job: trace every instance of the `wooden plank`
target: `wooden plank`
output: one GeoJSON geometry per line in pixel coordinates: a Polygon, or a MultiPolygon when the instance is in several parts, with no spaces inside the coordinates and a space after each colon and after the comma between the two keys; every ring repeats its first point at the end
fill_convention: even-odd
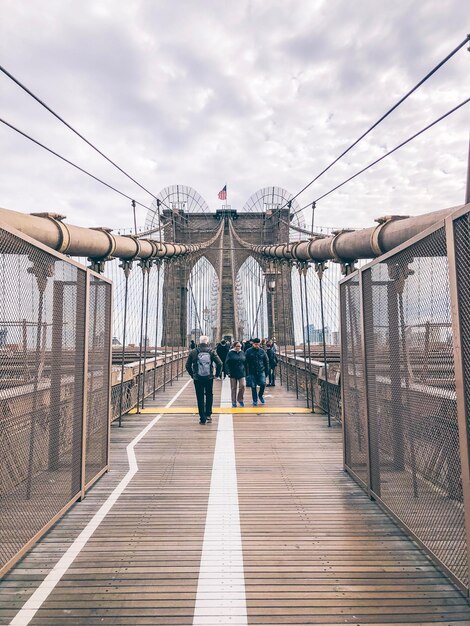
{"type": "MultiPolygon", "coordinates": [[[[455,587],[342,470],[341,431],[337,425],[328,430],[325,417],[304,412],[302,400],[278,387],[270,388],[266,406],[233,412],[237,461],[237,473],[249,625],[310,624],[338,626],[343,624],[449,626],[470,625],[470,608],[455,587]],[[281,413],[268,410],[275,405],[281,413]]],[[[199,425],[194,406],[194,390],[190,384],[178,401],[179,414],[166,413],[136,448],[139,472],[32,621],[33,626],[88,625],[192,624],[196,594],[218,416],[214,413],[213,424],[199,425]]],[[[186,381],[185,377],[157,395],[155,403],[147,400],[148,413],[125,417],[122,428],[112,426],[111,471],[93,486],[83,503],[76,505],[0,583],[0,624],[7,624],[127,471],[126,446],[186,381]]],[[[216,598],[207,597],[208,625],[218,624],[216,598]]],[[[242,591],[233,589],[234,601],[242,591]]],[[[216,395],[220,393],[220,383],[215,384],[216,395]]]]}

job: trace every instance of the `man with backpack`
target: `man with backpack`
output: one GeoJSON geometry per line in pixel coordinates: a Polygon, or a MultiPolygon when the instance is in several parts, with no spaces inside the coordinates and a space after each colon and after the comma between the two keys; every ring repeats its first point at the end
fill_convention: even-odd
{"type": "Polygon", "coordinates": [[[208,336],[200,336],[200,343],[198,347],[190,351],[186,364],[186,370],[193,379],[196,393],[200,420],[200,424],[204,424],[208,421],[212,421],[211,414],[212,414],[213,394],[214,366],[216,370],[215,376],[219,378],[222,371],[222,362],[217,354],[215,350],[211,350],[208,336]]]}

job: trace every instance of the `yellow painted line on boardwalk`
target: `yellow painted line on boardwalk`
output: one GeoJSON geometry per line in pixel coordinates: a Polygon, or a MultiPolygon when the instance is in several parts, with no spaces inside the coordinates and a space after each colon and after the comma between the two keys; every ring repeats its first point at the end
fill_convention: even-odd
{"type": "MultiPolygon", "coordinates": [[[[251,406],[242,408],[218,407],[213,407],[213,414],[251,414],[255,413],[260,414],[283,414],[287,413],[294,414],[300,414],[311,413],[311,409],[300,407],[275,407],[259,406],[255,407],[251,406]]],[[[196,414],[198,411],[197,407],[173,407],[169,408],[161,407],[148,407],[140,410],[140,412],[144,414],[196,414]]],[[[135,408],[128,412],[133,415],[137,412],[135,408]]]]}

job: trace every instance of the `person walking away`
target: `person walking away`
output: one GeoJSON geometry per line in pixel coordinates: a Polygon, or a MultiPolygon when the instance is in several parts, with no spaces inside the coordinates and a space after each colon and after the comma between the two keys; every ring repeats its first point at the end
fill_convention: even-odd
{"type": "Polygon", "coordinates": [[[196,344],[194,340],[191,340],[190,345],[190,350],[192,350],[196,348],[196,344]]]}
{"type": "Polygon", "coordinates": [[[252,347],[246,351],[247,372],[252,378],[252,393],[253,407],[258,405],[258,398],[262,405],[265,403],[264,394],[266,383],[266,377],[269,373],[269,363],[266,351],[261,348],[260,339],[255,337],[252,341],[252,347]],[[259,385],[259,391],[257,388],[259,385]]]}
{"type": "Polygon", "coordinates": [[[239,341],[235,341],[233,345],[233,349],[230,350],[226,358],[224,368],[227,374],[230,378],[232,406],[234,409],[237,405],[237,400],[241,407],[244,407],[244,398],[246,369],[246,356],[239,341]]]}
{"type": "Polygon", "coordinates": [[[273,342],[269,340],[267,343],[267,348],[266,352],[268,357],[269,365],[269,371],[268,386],[270,387],[275,386],[275,369],[278,364],[278,358],[276,354],[273,342]]]}
{"type": "Polygon", "coordinates": [[[223,340],[218,344],[217,345],[216,350],[217,354],[222,362],[223,366],[224,378],[228,375],[227,374],[225,370],[225,361],[228,354],[230,348],[228,344],[225,340],[223,340]]]}
{"type": "Polygon", "coordinates": [[[246,353],[247,350],[252,347],[252,341],[250,340],[246,340],[244,343],[243,347],[243,351],[246,353]]]}
{"type": "Polygon", "coordinates": [[[204,424],[208,421],[212,421],[211,414],[212,414],[213,394],[214,367],[216,371],[216,377],[220,377],[223,364],[215,350],[211,350],[208,336],[200,336],[200,343],[198,347],[190,351],[186,364],[186,370],[193,379],[197,399],[200,424],[204,424]]]}

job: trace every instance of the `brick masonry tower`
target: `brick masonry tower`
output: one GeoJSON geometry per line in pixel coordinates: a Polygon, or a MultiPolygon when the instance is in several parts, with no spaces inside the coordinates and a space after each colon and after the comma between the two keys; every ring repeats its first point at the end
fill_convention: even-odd
{"type": "MultiPolygon", "coordinates": [[[[217,341],[226,336],[243,339],[239,335],[241,331],[235,289],[237,274],[243,264],[251,254],[232,237],[230,231],[230,220],[239,237],[249,243],[266,245],[287,242],[289,238],[289,208],[281,209],[271,213],[241,212],[227,208],[211,213],[204,213],[164,210],[162,214],[165,240],[180,243],[199,243],[205,241],[214,234],[222,221],[223,227],[218,241],[209,249],[204,251],[204,255],[214,268],[219,281],[219,291],[215,337],[217,341]]],[[[196,259],[191,262],[177,260],[165,266],[165,277],[163,287],[163,345],[185,345],[187,341],[187,318],[188,280],[196,259]]],[[[283,286],[280,272],[276,277],[276,287],[273,292],[267,291],[268,331],[269,336],[273,336],[273,311],[275,318],[275,333],[278,343],[291,345],[293,341],[292,289],[290,273],[286,268],[283,273],[283,286]],[[284,304],[282,298],[284,292],[284,304]]],[[[258,259],[263,272],[270,271],[268,263],[258,259]]]]}

